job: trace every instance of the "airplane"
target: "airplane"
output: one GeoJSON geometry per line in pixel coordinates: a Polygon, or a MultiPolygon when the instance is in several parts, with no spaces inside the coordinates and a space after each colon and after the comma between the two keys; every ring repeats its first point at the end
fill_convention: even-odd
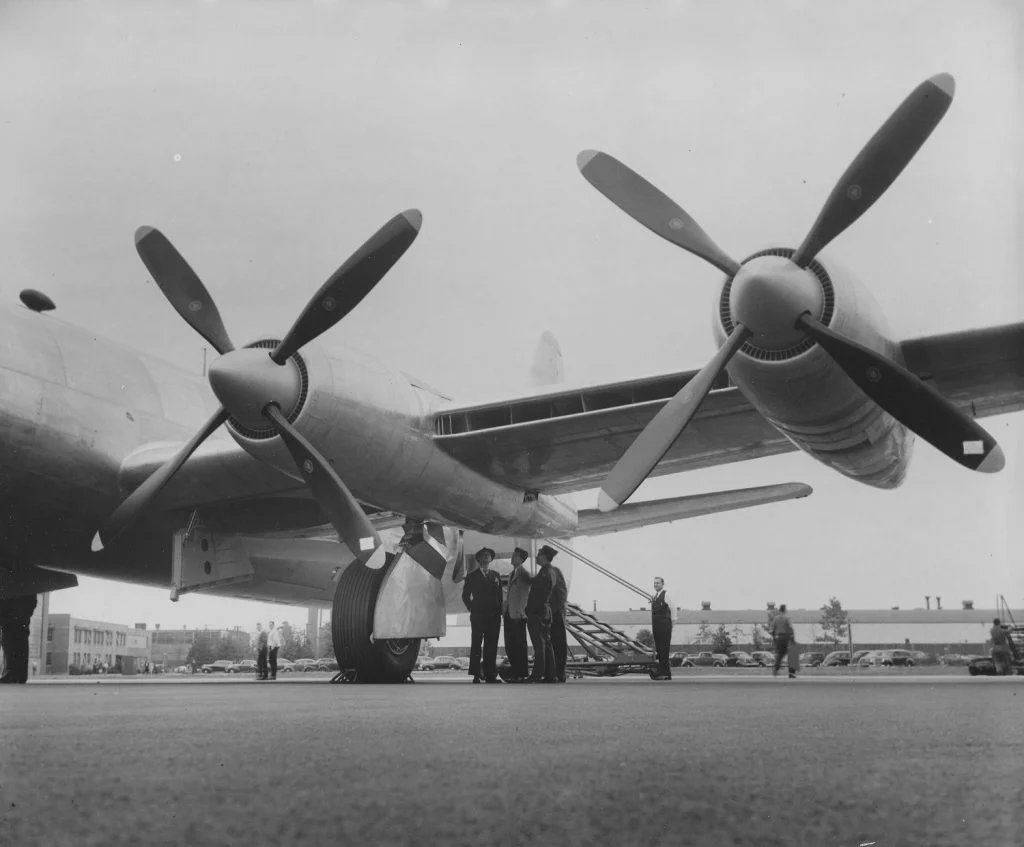
{"type": "Polygon", "coordinates": [[[1024,396],[1024,323],[893,342],[876,305],[852,277],[829,271],[818,253],[889,186],[937,123],[952,96],[952,78],[941,74],[915,90],[856,158],[798,251],[762,252],[736,264],[679,207],[612,157],[587,151],[577,160],[586,179],[658,234],[717,265],[726,273],[716,334],[726,345],[706,368],[581,387],[555,385],[517,397],[463,404],[361,352],[317,342],[358,305],[417,238],[423,218],[414,208],[394,216],[319,288],[286,334],[236,348],[204,283],[165,236],[150,226],[136,231],[136,249],[159,289],[184,320],[219,353],[206,379],[51,316],[52,303],[38,291],[21,292],[26,309],[0,309],[0,492],[7,521],[0,542],[0,597],[76,585],[75,573],[172,588],[172,599],[188,591],[332,608],[332,636],[339,664],[365,682],[402,682],[413,668],[421,639],[439,637],[466,566],[467,532],[513,540],[567,539],[804,497],[811,489],[797,482],[626,504],[642,478],[802,450],[848,477],[887,488],[905,477],[914,431],[975,470],[994,471],[1002,460],[997,444],[971,418],[1020,410],[1024,396]],[[597,509],[578,509],[562,495],[604,485],[597,509]]]}

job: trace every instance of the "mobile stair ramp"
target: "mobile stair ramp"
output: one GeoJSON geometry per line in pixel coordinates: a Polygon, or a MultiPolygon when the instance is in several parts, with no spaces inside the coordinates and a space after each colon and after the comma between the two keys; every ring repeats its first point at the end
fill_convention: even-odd
{"type": "MultiPolygon", "coordinates": [[[[653,678],[658,673],[658,663],[654,650],[599,619],[596,615],[585,611],[577,605],[569,603],[567,607],[565,622],[567,634],[572,636],[582,649],[583,655],[570,649],[570,654],[566,663],[566,672],[575,676],[616,676],[628,673],[647,673],[653,678]]],[[[547,539],[546,543],[641,596],[647,602],[651,602],[651,595],[642,589],[594,562],[574,549],[554,539],[547,539]]]]}

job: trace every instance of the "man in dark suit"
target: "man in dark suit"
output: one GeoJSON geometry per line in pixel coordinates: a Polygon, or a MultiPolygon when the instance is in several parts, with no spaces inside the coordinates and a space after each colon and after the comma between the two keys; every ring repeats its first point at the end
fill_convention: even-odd
{"type": "Polygon", "coordinates": [[[551,569],[552,561],[557,552],[546,544],[537,551],[536,560],[539,567],[537,574],[522,577],[531,585],[526,607],[527,624],[534,652],[534,665],[531,681],[535,683],[554,683],[558,681],[556,674],[555,661],[551,640],[551,610],[550,601],[554,583],[554,579],[551,569]]]}
{"type": "Polygon", "coordinates": [[[466,577],[462,593],[463,602],[470,613],[471,633],[470,673],[475,684],[481,682],[481,675],[487,683],[500,683],[496,670],[496,661],[498,638],[500,630],[503,601],[503,592],[499,576],[489,568],[495,554],[492,549],[484,547],[476,553],[475,557],[478,567],[466,577]]]}
{"type": "Polygon", "coordinates": [[[666,595],[663,578],[657,576],[654,580],[655,591],[651,603],[652,627],[658,664],[658,672],[653,678],[657,680],[671,680],[670,650],[673,622],[672,617],[672,606],[666,595]]]}
{"type": "Polygon", "coordinates": [[[37,604],[37,598],[35,594],[0,599],[0,646],[3,650],[5,666],[3,674],[0,678],[0,683],[15,684],[25,684],[28,678],[30,621],[37,604]]]}
{"type": "Polygon", "coordinates": [[[552,616],[551,621],[551,640],[555,664],[555,675],[558,681],[562,683],[566,682],[567,643],[567,636],[565,624],[565,618],[567,611],[567,583],[563,574],[560,569],[552,564],[550,568],[553,578],[553,587],[550,602],[552,616]]]}

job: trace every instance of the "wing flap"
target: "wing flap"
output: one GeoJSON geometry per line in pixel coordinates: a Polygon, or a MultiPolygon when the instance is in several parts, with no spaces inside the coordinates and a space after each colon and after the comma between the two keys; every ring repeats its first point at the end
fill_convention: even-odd
{"type": "Polygon", "coordinates": [[[602,512],[596,509],[580,510],[578,527],[574,533],[574,537],[603,534],[634,529],[658,523],[670,522],[715,513],[805,497],[811,494],[813,490],[810,486],[802,483],[780,484],[684,496],[644,502],[628,503],[611,512],[602,512]]]}

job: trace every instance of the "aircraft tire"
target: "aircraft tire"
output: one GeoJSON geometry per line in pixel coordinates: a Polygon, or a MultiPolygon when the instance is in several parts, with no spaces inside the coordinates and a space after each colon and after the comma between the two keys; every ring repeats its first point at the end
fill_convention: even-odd
{"type": "Polygon", "coordinates": [[[404,639],[397,641],[370,642],[378,592],[391,562],[386,567],[375,570],[355,562],[345,569],[337,585],[332,606],[332,636],[335,653],[340,670],[355,670],[357,681],[371,683],[401,683],[406,681],[413,669],[419,653],[420,639],[404,639]]]}

